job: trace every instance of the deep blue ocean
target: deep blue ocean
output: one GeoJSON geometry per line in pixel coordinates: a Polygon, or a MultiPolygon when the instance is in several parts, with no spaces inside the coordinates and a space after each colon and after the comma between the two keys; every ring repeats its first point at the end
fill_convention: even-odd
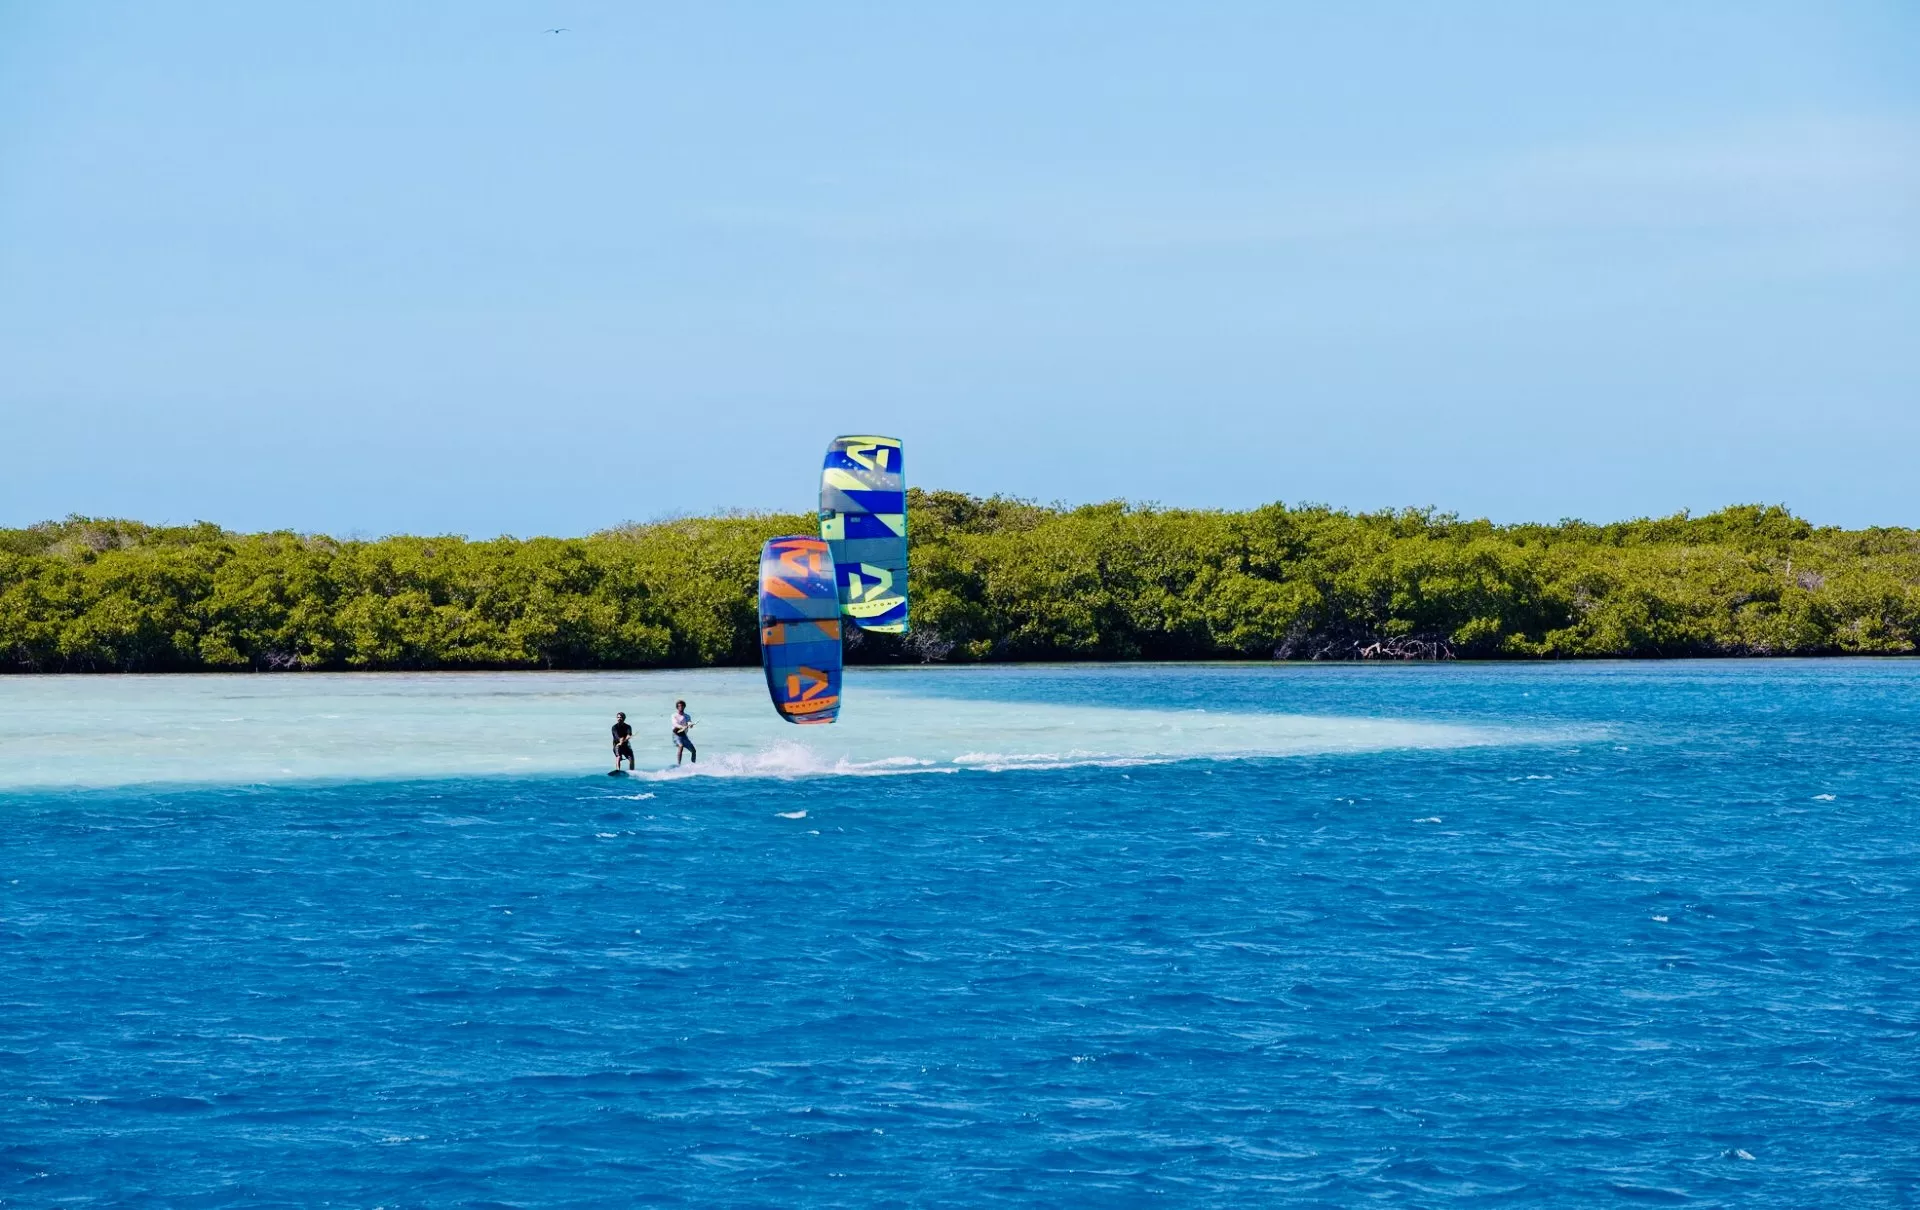
{"type": "Polygon", "coordinates": [[[907,759],[845,771],[610,780],[597,745],[576,773],[145,784],[0,788],[0,1206],[290,1206],[1675,1205],[1897,1207],[1920,1203],[1920,663],[1816,661],[1432,667],[1106,667],[906,672],[884,682],[917,703],[930,754],[946,707],[998,722],[1017,755],[1027,712],[1104,708],[1370,720],[1492,738],[1375,750],[1099,759],[914,772],[907,759]]]}

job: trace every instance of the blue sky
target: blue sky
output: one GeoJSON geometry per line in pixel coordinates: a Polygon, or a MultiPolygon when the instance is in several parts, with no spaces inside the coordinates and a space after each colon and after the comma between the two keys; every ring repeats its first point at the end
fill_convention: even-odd
{"type": "Polygon", "coordinates": [[[1423,504],[1499,520],[1618,517],[1779,501],[1824,524],[1920,523],[1920,7],[1910,3],[751,5],[566,3],[0,3],[0,525],[78,513],[337,532],[582,533],[630,519],[725,507],[807,509],[826,439],[863,429],[904,436],[914,483],[1076,502],[1117,497],[1196,507],[1316,500],[1356,509],[1423,504]]]}

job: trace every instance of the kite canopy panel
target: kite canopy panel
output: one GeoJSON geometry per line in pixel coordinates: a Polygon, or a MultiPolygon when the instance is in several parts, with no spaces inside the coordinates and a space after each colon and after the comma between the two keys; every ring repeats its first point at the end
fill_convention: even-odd
{"type": "Polygon", "coordinates": [[[821,536],[831,548],[841,612],[866,631],[904,634],[908,629],[907,570],[907,531],[902,441],[896,438],[873,436],[840,436],[831,441],[824,459],[819,514],[821,536]]]}
{"type": "Polygon", "coordinates": [[[830,549],[824,540],[810,536],[783,536],[766,541],[760,561],[759,603],[761,648],[769,692],[776,711],[789,722],[804,724],[833,723],[840,703],[842,664],[840,608],[830,549]]]}

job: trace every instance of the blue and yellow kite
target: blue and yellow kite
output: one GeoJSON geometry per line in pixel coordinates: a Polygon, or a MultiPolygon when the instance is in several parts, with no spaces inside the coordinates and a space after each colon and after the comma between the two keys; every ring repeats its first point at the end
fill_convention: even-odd
{"type": "Polygon", "coordinates": [[[819,508],[820,535],[831,547],[841,611],[865,631],[903,634],[909,630],[907,587],[907,529],[902,441],[896,438],[876,436],[840,436],[830,442],[823,465],[819,508]]]}

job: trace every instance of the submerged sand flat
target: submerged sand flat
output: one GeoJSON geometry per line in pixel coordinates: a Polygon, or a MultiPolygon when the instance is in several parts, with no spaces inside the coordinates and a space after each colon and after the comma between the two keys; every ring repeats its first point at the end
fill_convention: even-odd
{"type": "Polygon", "coordinates": [[[939,686],[965,670],[850,669],[842,721],[827,727],[795,727],[770,711],[760,671],[752,669],[599,673],[354,674],[24,677],[0,679],[0,788],[99,787],[153,783],[278,783],[299,780],[582,773],[610,768],[608,732],[615,710],[626,710],[635,728],[640,777],[676,776],[666,722],[676,696],[690,700],[703,775],[761,776],[872,775],[1188,759],[1478,746],[1551,738],[1537,730],[1390,718],[1026,701],[1029,691],[1067,673],[1055,667],[1002,678],[999,699],[947,696],[939,686]]]}

